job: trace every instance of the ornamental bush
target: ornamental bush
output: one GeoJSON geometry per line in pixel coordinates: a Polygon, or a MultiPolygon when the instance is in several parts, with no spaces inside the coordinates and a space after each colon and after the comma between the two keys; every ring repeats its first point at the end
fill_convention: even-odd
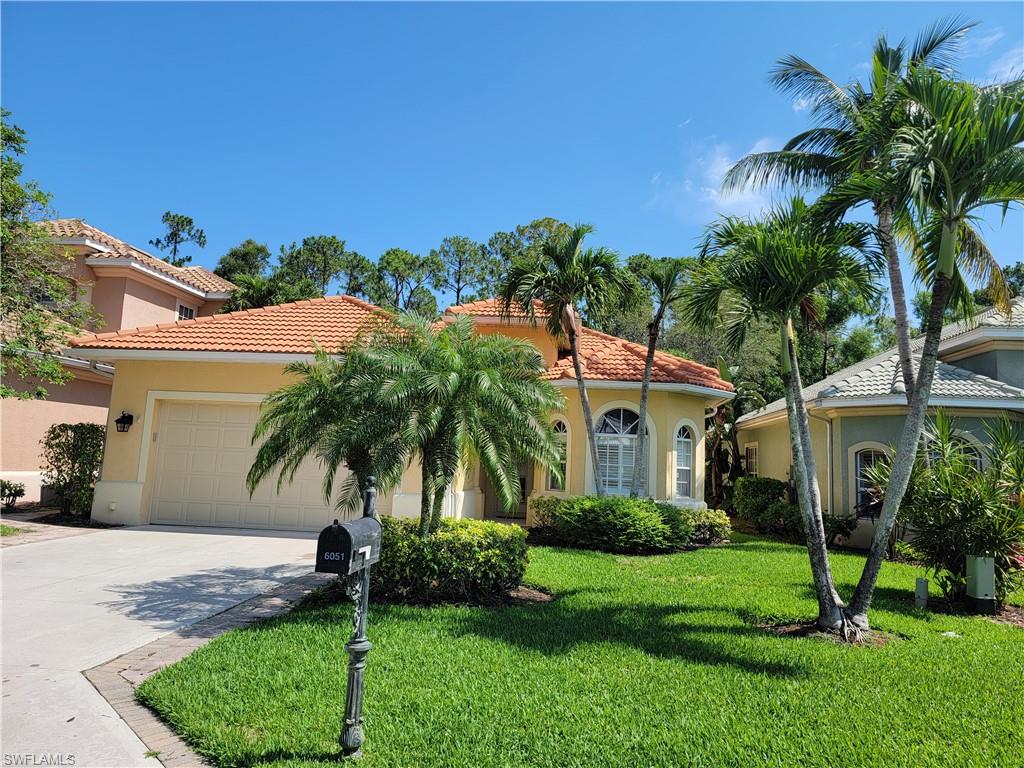
{"type": "Polygon", "coordinates": [[[644,498],[577,496],[565,498],[542,497],[531,501],[531,507],[538,525],[537,535],[540,540],[555,545],[625,554],[641,554],[678,551],[688,545],[695,529],[686,511],[673,505],[644,498]]]}
{"type": "Polygon", "coordinates": [[[41,442],[42,456],[43,482],[52,488],[60,501],[61,511],[66,514],[72,513],[88,517],[91,513],[94,485],[98,477],[103,455],[105,427],[94,423],[64,423],[51,425],[41,442]]]}
{"type": "Polygon", "coordinates": [[[737,479],[733,498],[733,502],[737,517],[744,521],[749,523],[760,529],[758,522],[761,517],[766,514],[772,505],[786,499],[788,488],[787,483],[773,478],[750,476],[746,476],[737,479]]]}
{"type": "Polygon", "coordinates": [[[527,566],[526,531],[519,526],[476,520],[442,520],[439,529],[424,539],[418,533],[418,520],[382,517],[382,548],[380,561],[371,568],[371,599],[414,604],[463,603],[498,603],[520,585],[527,566]]]}
{"type": "Polygon", "coordinates": [[[684,517],[692,528],[690,543],[697,545],[707,545],[720,543],[728,540],[731,533],[731,526],[728,516],[724,510],[718,509],[705,508],[703,509],[685,509],[681,510],[684,517]]]}
{"type": "Polygon", "coordinates": [[[0,501],[1,499],[5,510],[12,510],[17,502],[17,500],[25,495],[25,484],[8,481],[0,478],[0,501]]]}

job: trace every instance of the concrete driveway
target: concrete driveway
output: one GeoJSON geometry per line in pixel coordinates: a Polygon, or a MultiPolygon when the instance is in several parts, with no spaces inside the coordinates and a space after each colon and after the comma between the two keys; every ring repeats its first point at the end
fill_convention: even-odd
{"type": "Polygon", "coordinates": [[[185,626],[189,625],[312,570],[315,547],[315,534],[149,526],[114,530],[8,548],[2,553],[2,742],[3,764],[99,766],[160,766],[156,760],[145,757],[146,748],[80,672],[185,626]]]}

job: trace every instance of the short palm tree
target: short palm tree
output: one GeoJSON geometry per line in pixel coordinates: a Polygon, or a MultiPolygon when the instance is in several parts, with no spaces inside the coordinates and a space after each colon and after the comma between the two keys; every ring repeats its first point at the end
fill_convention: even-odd
{"type": "Polygon", "coordinates": [[[930,66],[948,73],[964,35],[975,25],[956,19],[941,20],[924,31],[909,49],[903,41],[893,46],[882,35],[874,46],[868,86],[855,82],[843,87],[801,57],[789,55],[779,61],[770,78],[783,91],[811,103],[811,113],[817,124],[789,140],[782,150],[750,154],[738,162],[726,175],[724,187],[788,185],[834,189],[855,174],[872,176],[876,183],[868,190],[860,188],[861,194],[842,194],[833,201],[830,213],[840,217],[848,209],[865,202],[872,206],[877,223],[877,236],[886,260],[895,318],[897,343],[908,403],[915,385],[911,354],[909,319],[897,243],[898,230],[906,230],[909,221],[908,196],[896,171],[891,149],[897,131],[908,123],[909,113],[903,82],[917,67],[930,66]]]}
{"type": "Polygon", "coordinates": [[[765,399],[758,390],[758,384],[742,377],[740,366],[728,366],[721,355],[717,361],[720,378],[734,385],[734,398],[716,408],[714,415],[708,419],[706,428],[707,452],[706,460],[709,467],[710,493],[709,504],[722,507],[727,505],[726,489],[733,486],[737,478],[743,474],[738,438],[737,419],[746,413],[765,405],[765,399]]]}
{"type": "Polygon", "coordinates": [[[599,316],[612,299],[633,290],[634,286],[619,266],[617,254],[602,248],[596,249],[584,248],[584,238],[594,230],[590,225],[577,225],[568,232],[551,234],[541,245],[536,253],[513,263],[499,289],[503,312],[507,317],[515,306],[536,324],[538,304],[546,316],[546,329],[555,339],[567,341],[570,350],[594,468],[596,495],[603,495],[603,487],[596,468],[600,466],[595,438],[593,418],[580,360],[579,339],[582,328],[579,318],[579,309],[582,304],[589,315],[599,316]]]}
{"type": "MultiPolygon", "coordinates": [[[[645,288],[652,294],[654,302],[654,315],[648,326],[648,344],[641,387],[639,410],[639,425],[645,425],[647,416],[649,392],[655,353],[666,313],[672,305],[683,298],[688,270],[685,262],[680,259],[662,259],[652,263],[651,268],[640,278],[645,288]]],[[[645,469],[645,462],[634,461],[630,495],[636,498],[642,485],[642,474],[645,469]]],[[[638,431],[635,455],[639,457],[646,456],[646,429],[642,426],[638,431]]]]}
{"type": "Polygon", "coordinates": [[[297,379],[269,395],[262,404],[253,437],[254,443],[262,441],[247,478],[250,493],[271,474],[277,471],[277,488],[290,483],[301,464],[311,458],[318,460],[324,468],[323,496],[330,502],[334,495],[336,478],[342,466],[350,470],[338,492],[335,506],[340,510],[356,510],[371,476],[375,478],[377,490],[386,493],[398,485],[413,449],[406,436],[404,411],[390,406],[361,374],[369,365],[362,350],[357,347],[347,355],[332,356],[320,349],[312,362],[296,362],[286,366],[286,374],[297,379]]]}
{"type": "Polygon", "coordinates": [[[798,197],[787,205],[776,207],[761,220],[726,217],[710,226],[704,245],[704,261],[695,273],[680,310],[683,316],[697,328],[710,329],[720,325],[724,316],[725,339],[730,346],[738,349],[750,324],[761,317],[778,324],[781,336],[781,362],[793,452],[792,465],[819,607],[818,624],[826,629],[846,629],[844,606],[835,588],[828,559],[815,460],[812,449],[808,419],[804,402],[792,322],[818,289],[839,283],[869,300],[878,294],[874,267],[881,261],[870,249],[870,230],[863,225],[848,223],[822,226],[820,217],[798,197]]]}
{"type": "Polygon", "coordinates": [[[422,317],[403,315],[376,330],[369,340],[365,352],[369,365],[355,375],[361,386],[375,391],[386,412],[405,413],[404,441],[421,460],[422,487],[420,533],[425,536],[438,529],[445,491],[458,474],[478,464],[491,480],[505,508],[511,509],[520,503],[519,464],[527,460],[557,472],[561,458],[549,414],[564,407],[563,397],[553,385],[540,378],[545,366],[537,348],[528,342],[497,334],[476,334],[470,317],[462,317],[440,328],[422,317]]]}
{"type": "MultiPolygon", "coordinates": [[[[915,450],[923,429],[941,336],[943,316],[949,299],[970,305],[970,293],[960,273],[957,256],[966,253],[975,256],[967,265],[989,262],[992,255],[972,223],[977,210],[990,206],[1006,208],[1024,201],[1024,90],[1017,88],[981,88],[965,82],[952,81],[931,70],[919,67],[905,79],[906,98],[914,105],[912,124],[898,131],[891,152],[916,209],[919,234],[914,241],[914,254],[918,267],[931,284],[932,296],[915,390],[908,409],[868,559],[848,611],[856,624],[867,627],[867,614],[880,567],[911,474],[915,450]]],[[[853,175],[845,185],[869,192],[877,182],[867,175],[853,175]]],[[[991,277],[1002,278],[997,268],[991,277]]]]}

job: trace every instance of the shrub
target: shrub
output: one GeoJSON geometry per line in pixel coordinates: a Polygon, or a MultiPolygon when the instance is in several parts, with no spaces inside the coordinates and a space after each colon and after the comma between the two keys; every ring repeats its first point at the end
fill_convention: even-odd
{"type": "Polygon", "coordinates": [[[547,497],[532,500],[531,504],[538,526],[537,534],[542,540],[556,545],[626,554],[636,554],[677,551],[689,543],[694,529],[683,510],[668,503],[660,503],[650,499],[619,497],[576,496],[563,499],[547,497]]]}
{"type": "Polygon", "coordinates": [[[526,531],[518,526],[478,520],[442,520],[440,528],[425,539],[418,535],[418,520],[382,517],[382,549],[380,561],[371,568],[371,598],[413,604],[456,603],[491,603],[499,601],[520,584],[527,565],[526,531]]]}
{"type": "Polygon", "coordinates": [[[43,482],[51,487],[59,499],[62,512],[90,516],[94,485],[98,476],[102,460],[105,431],[104,426],[91,423],[53,424],[47,431],[41,443],[42,448],[43,482]]]}
{"type": "Polygon", "coordinates": [[[831,546],[835,542],[838,537],[849,537],[857,527],[858,521],[855,516],[834,516],[827,513],[823,515],[823,522],[827,545],[831,546]]]}
{"type": "Polygon", "coordinates": [[[731,533],[731,526],[728,516],[724,510],[707,508],[699,509],[693,509],[684,508],[681,512],[692,529],[689,543],[699,545],[707,545],[719,543],[728,540],[731,533]]]}
{"type": "Polygon", "coordinates": [[[746,476],[737,479],[733,499],[734,507],[739,518],[756,526],[760,517],[765,514],[773,504],[786,498],[788,487],[787,483],[773,478],[746,476]]]}
{"type": "Polygon", "coordinates": [[[2,499],[3,506],[5,510],[9,510],[13,509],[18,499],[22,498],[25,494],[25,486],[21,483],[17,483],[2,479],[0,479],[0,499],[2,499]]]}
{"type": "Polygon", "coordinates": [[[802,517],[798,505],[785,500],[779,500],[772,503],[765,509],[752,521],[758,531],[775,535],[794,542],[801,542],[805,540],[802,517]]]}

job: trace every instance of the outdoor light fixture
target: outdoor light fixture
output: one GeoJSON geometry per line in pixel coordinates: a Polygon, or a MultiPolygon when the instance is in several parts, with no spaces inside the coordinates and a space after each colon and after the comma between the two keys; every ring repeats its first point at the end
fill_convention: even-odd
{"type": "Polygon", "coordinates": [[[128,432],[134,421],[133,415],[123,410],[121,416],[116,419],[115,422],[117,432],[122,433],[128,432]]]}

